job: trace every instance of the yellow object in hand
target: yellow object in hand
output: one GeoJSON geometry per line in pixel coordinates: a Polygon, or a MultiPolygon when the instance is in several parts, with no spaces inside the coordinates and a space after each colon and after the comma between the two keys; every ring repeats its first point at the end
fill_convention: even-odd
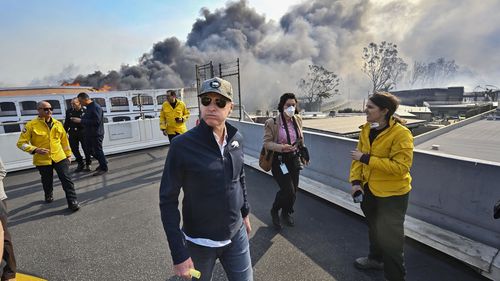
{"type": "Polygon", "coordinates": [[[192,267],[189,271],[191,276],[197,279],[200,279],[201,275],[201,272],[193,268],[192,267]]]}

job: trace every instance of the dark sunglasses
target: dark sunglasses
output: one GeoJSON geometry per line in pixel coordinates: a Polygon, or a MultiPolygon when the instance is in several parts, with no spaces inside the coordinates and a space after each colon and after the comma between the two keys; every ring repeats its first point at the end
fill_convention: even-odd
{"type": "Polygon", "coordinates": [[[51,108],[40,108],[42,109],[46,112],[51,111],[53,111],[53,108],[49,107],[51,108]]]}
{"type": "Polygon", "coordinates": [[[201,101],[202,105],[207,106],[208,106],[211,104],[212,100],[214,100],[216,105],[220,108],[224,108],[226,105],[228,101],[229,100],[225,98],[221,98],[213,99],[212,98],[207,96],[203,96],[202,98],[201,96],[201,101]]]}

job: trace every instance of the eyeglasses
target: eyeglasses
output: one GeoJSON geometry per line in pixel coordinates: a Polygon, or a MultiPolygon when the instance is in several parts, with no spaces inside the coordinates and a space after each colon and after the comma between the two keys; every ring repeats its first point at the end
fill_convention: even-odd
{"type": "Polygon", "coordinates": [[[41,109],[45,111],[45,112],[52,111],[53,111],[53,108],[49,107],[51,108],[39,108],[41,109]]]}
{"type": "Polygon", "coordinates": [[[201,96],[201,101],[202,105],[207,106],[208,106],[211,104],[212,100],[214,100],[216,105],[220,108],[224,108],[229,100],[225,98],[221,98],[215,99],[212,98],[207,96],[203,96],[202,98],[201,96]]]}

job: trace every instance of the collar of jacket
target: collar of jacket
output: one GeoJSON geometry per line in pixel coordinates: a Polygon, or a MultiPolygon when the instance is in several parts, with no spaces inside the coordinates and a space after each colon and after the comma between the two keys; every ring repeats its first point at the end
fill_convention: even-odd
{"type": "MultiPolygon", "coordinates": [[[[200,119],[200,122],[198,126],[200,127],[200,132],[204,135],[202,136],[212,140],[214,140],[210,142],[213,143],[219,150],[219,147],[213,135],[213,128],[209,126],[206,123],[203,119],[200,119]]],[[[234,126],[230,125],[227,121],[225,122],[227,137],[227,144],[231,143],[232,138],[235,136],[238,130],[234,126]]]]}
{"type": "MultiPolygon", "coordinates": [[[[388,128],[392,128],[394,124],[395,125],[397,123],[395,119],[391,115],[391,118],[389,120],[389,124],[388,128]]],[[[370,126],[370,122],[367,122],[363,125],[359,126],[359,129],[364,129],[362,128],[368,127],[370,126]]]]}
{"type": "MultiPolygon", "coordinates": [[[[396,123],[397,123],[395,119],[391,116],[391,117],[389,120],[389,124],[388,128],[384,130],[378,135],[377,135],[376,139],[382,136],[392,129],[396,123]]],[[[370,123],[368,122],[367,121],[364,125],[360,126],[360,129],[366,129],[365,132],[366,136],[368,136],[370,131],[370,123]]]]}
{"type": "MultiPolygon", "coordinates": [[[[45,119],[39,116],[37,116],[37,119],[38,121],[46,123],[45,119]]],[[[51,116],[51,120],[54,124],[56,120],[57,121],[56,119],[51,116]]]]}

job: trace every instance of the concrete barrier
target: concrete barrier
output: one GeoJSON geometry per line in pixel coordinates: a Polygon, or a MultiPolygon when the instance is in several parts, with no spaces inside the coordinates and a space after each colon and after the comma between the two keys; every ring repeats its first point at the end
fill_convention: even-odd
{"type": "MultiPolygon", "coordinates": [[[[500,175],[500,163],[481,161],[461,157],[437,155],[431,152],[415,150],[413,166],[411,172],[413,179],[407,221],[405,225],[405,233],[412,238],[455,257],[475,267],[490,279],[500,278],[500,221],[493,219],[493,206],[500,197],[500,189],[498,185],[498,175],[500,175]]],[[[301,187],[306,190],[352,211],[356,211],[356,206],[351,206],[344,200],[350,188],[348,180],[350,165],[350,151],[355,148],[357,141],[350,139],[305,131],[304,136],[311,155],[311,164],[300,173],[305,180],[301,182],[301,187]],[[303,188],[304,182],[309,188],[303,188]]],[[[254,161],[253,166],[258,168],[256,161],[262,146],[263,124],[230,121],[238,128],[245,138],[244,149],[246,155],[254,161]]]]}

